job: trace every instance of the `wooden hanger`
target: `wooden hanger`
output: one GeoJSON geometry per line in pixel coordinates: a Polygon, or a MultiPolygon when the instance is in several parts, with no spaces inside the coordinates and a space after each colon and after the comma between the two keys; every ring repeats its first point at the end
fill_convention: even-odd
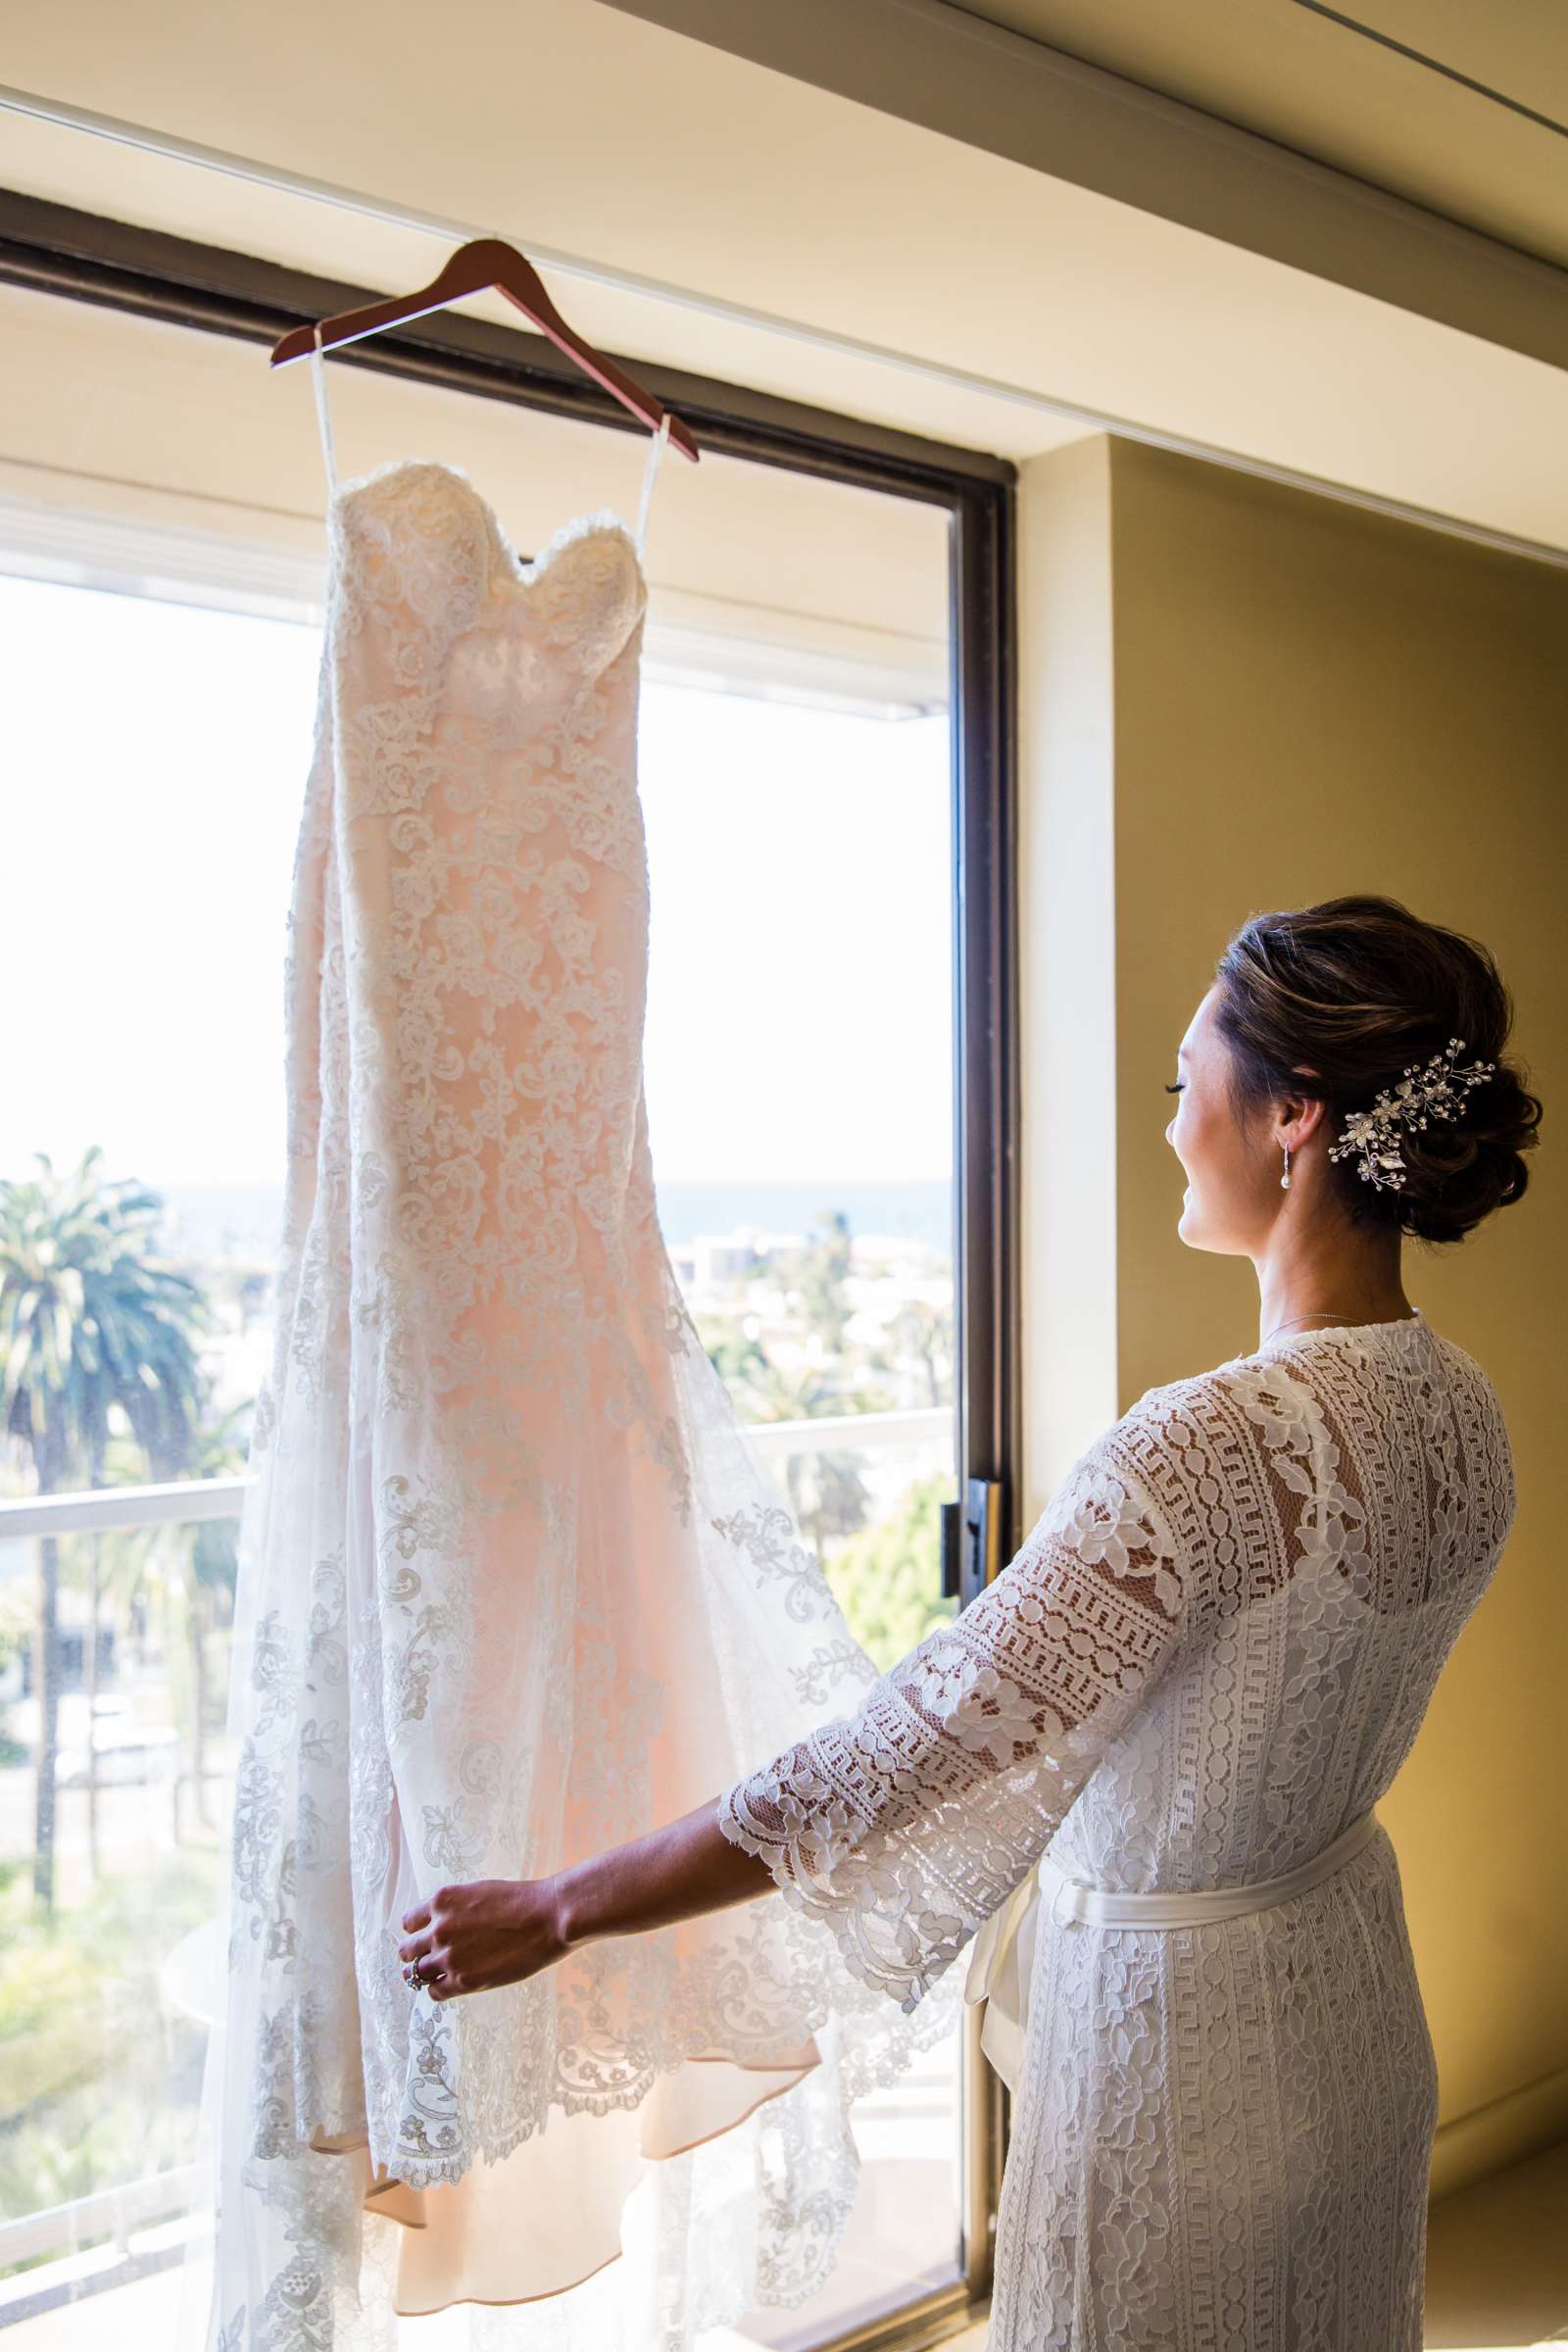
{"type": "MultiPolygon", "coordinates": [[[[573,332],[562,319],[534,268],[514,247],[498,238],[480,238],[462,245],[430,284],[404,297],[389,298],[321,321],[318,330],[323,350],[410,320],[474,293],[494,289],[503,293],[577,365],[656,432],[667,414],[659,401],[573,332]]],[[[311,355],[317,336],[309,326],[287,331],[272,348],[270,364],[275,368],[311,355]]],[[[669,411],[669,444],[697,463],[700,452],[688,428],[669,411]]]]}

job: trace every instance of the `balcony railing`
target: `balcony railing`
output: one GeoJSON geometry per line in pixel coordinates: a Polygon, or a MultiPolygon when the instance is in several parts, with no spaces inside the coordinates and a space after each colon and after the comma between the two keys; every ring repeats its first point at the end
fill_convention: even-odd
{"type": "MultiPolygon", "coordinates": [[[[0,1501],[0,1540],[238,1518],[247,1483],[245,1476],[230,1478],[125,1486],[0,1501]]],[[[743,1425],[754,1450],[764,1460],[814,1455],[829,1451],[876,1451],[925,1446],[954,1427],[953,1407],[938,1406],[887,1412],[826,1416],[743,1425]]]]}
{"type": "MultiPolygon", "coordinates": [[[[238,1518],[248,1481],[240,1477],[124,1486],[0,1501],[0,1542],[238,1518]]],[[[106,2236],[110,2241],[89,2266],[128,2256],[130,2232],[158,2220],[172,2222],[186,2209],[196,2184],[195,2167],[185,2166],[0,2223],[0,2280],[15,2264],[68,2255],[106,2236]]],[[[952,1406],[814,1417],[744,1425],[751,1444],[763,1462],[834,1451],[882,1452],[909,1449],[929,1454],[934,1466],[951,1461],[956,1425],[952,1406]]],[[[0,2329],[33,2311],[36,2297],[54,2281],[61,2300],[72,2292],[52,2263],[0,2285],[0,2329]]],[[[164,2259],[177,2260],[177,2246],[171,2244],[164,2259]]]]}

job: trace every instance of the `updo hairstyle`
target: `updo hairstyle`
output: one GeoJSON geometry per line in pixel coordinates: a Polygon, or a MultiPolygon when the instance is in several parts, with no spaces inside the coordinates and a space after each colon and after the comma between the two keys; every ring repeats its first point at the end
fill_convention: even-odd
{"type": "Polygon", "coordinates": [[[1543,1106],[1502,1053],[1512,1024],[1512,1002],[1491,955],[1477,940],[1420,919],[1395,900],[1378,896],[1346,896],[1296,910],[1254,914],[1230,942],[1216,965],[1215,1025],[1230,1047],[1230,1096],[1240,1117],[1303,1090],[1324,1101],[1330,1142],[1340,1141],[1346,1115],[1366,1109],[1413,1064],[1423,1067],[1456,1036],[1465,1042],[1458,1062],[1495,1061],[1495,1072],[1462,1096],[1456,1117],[1399,1131],[1405,1184],[1381,1188],[1358,1174],[1353,1152],[1326,1164],[1348,1217],[1363,1225],[1392,1226],[1432,1244],[1457,1242],[1494,1210],[1522,1198],[1529,1180],[1523,1153],[1536,1147],[1543,1106]]]}

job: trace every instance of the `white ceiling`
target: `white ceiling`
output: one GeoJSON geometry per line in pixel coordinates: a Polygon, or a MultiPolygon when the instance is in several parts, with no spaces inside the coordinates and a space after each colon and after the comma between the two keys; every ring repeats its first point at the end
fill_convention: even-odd
{"type": "MultiPolygon", "coordinates": [[[[510,236],[537,260],[567,317],[591,339],[627,356],[696,369],[1021,459],[1092,428],[1102,417],[1568,550],[1568,371],[1412,304],[1386,299],[1068,178],[597,0],[515,0],[503,15],[479,0],[340,0],[330,11],[289,0],[262,12],[86,0],[73,11],[19,14],[9,27],[7,74],[25,90],[377,198],[389,209],[510,236]]],[[[407,286],[427,277],[439,244],[344,210],[10,115],[0,119],[0,181],[369,284],[407,286]]],[[[814,0],[780,11],[715,0],[727,24],[814,21],[814,0]]],[[[969,55],[974,75],[1017,55],[1017,26],[969,55]]],[[[1251,12],[1204,1],[1182,16],[1207,37],[1222,19],[1251,12]]],[[[1106,35],[1152,10],[1084,3],[1106,35]]],[[[943,34],[956,12],[907,1],[907,23],[943,34]]],[[[840,53],[871,0],[835,0],[840,53]]],[[[1051,17],[1055,0],[998,0],[1019,16],[1051,17]]],[[[1363,248],[1378,235],[1377,204],[1357,214],[1363,248]]],[[[1273,16],[1305,19],[1298,0],[1276,0],[1273,16]]],[[[960,93],[983,122],[982,84],[960,93]]]]}

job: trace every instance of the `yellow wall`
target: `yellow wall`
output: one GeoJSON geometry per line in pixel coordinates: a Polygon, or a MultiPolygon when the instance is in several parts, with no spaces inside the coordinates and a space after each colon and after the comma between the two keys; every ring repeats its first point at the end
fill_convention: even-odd
{"type": "Polygon", "coordinates": [[[1032,1524],[1054,1485],[1082,1448],[1120,1412],[1116,1324],[1115,839],[1109,441],[1096,435],[1026,467],[1018,499],[1021,741],[1018,833],[1021,871],[1020,996],[1022,1008],[1021,1368],[1024,1454],[1020,1530],[1032,1524]]]}
{"type": "MultiPolygon", "coordinates": [[[[1568,573],[1122,441],[1060,452],[1025,468],[1020,493],[1024,939],[1048,911],[1063,966],[1074,899],[1114,901],[1114,1099],[1089,1107],[1114,1133],[1115,1263],[1101,1243],[1089,1251],[1114,1300],[1116,1410],[1151,1386],[1256,1345],[1257,1288],[1250,1262],[1188,1251],[1175,1235],[1183,1176],[1164,1139],[1175,1048],[1227,937],[1250,912],[1354,890],[1383,891],[1491,946],[1516,998],[1515,1045],[1548,1109],[1528,1197],[1454,1250],[1405,1245],[1407,1295],[1492,1373],[1509,1421],[1522,1491],[1515,1531],[1492,1591],[1458,1643],[1412,1754],[1382,1809],[1399,1855],[1409,1924],[1440,2066],[1442,2104],[1433,2189],[1440,2194],[1568,2129],[1568,1860],[1560,1740],[1568,1651],[1568,1579],[1549,1478],[1568,1409],[1553,1305],[1564,1293],[1564,1200],[1550,1139],[1566,1062],[1564,748],[1568,743],[1568,573]],[[1114,875],[1063,876],[1067,807],[1104,800],[1103,776],[1046,710],[1072,567],[1093,551],[1089,603],[1099,598],[1108,549],[1114,875]]],[[[1045,1089],[1050,1027],[1080,1006],[1025,969],[1023,1184],[1027,1201],[1046,1156],[1073,1150],[1076,1106],[1045,1089]]],[[[1055,1352],[1053,1273],[1071,1258],[1071,1226],[1047,1196],[1025,1254],[1025,1369],[1055,1352]]],[[[1026,1488],[1040,1496],[1070,1456],[1066,1419],[1038,1407],[1027,1415],[1026,1488]]]]}

